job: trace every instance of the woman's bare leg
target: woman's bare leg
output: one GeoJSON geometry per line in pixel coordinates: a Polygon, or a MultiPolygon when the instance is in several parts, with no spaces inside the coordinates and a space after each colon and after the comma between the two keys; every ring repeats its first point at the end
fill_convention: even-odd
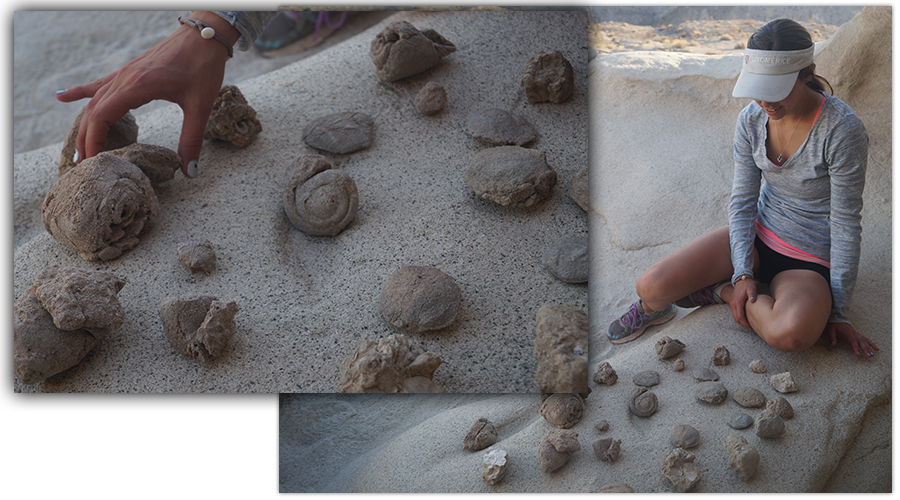
{"type": "Polygon", "coordinates": [[[782,351],[793,352],[807,349],[815,343],[824,331],[831,313],[831,292],[827,280],[818,273],[808,270],[788,270],[777,274],[770,284],[770,295],[759,294],[755,302],[747,302],[745,308],[748,320],[756,334],[773,347],[782,351]]]}
{"type": "Polygon", "coordinates": [[[727,226],[723,226],[694,240],[672,254],[650,267],[637,281],[636,290],[642,301],[642,308],[648,312],[661,310],[673,302],[701,289],[732,277],[733,271],[730,255],[729,231],[727,226]]]}

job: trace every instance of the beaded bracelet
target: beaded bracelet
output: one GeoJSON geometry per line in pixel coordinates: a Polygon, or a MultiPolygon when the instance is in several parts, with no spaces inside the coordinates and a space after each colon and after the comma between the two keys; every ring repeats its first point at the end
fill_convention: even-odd
{"type": "Polygon", "coordinates": [[[744,274],[739,276],[731,282],[733,286],[735,285],[739,282],[746,279],[752,279],[752,275],[748,274],[744,274]]]}
{"type": "Polygon", "coordinates": [[[211,39],[213,38],[225,45],[228,51],[228,57],[233,58],[233,47],[221,34],[216,33],[215,29],[196,19],[188,17],[179,16],[178,20],[181,24],[185,24],[198,29],[200,32],[202,38],[207,39],[211,39]]]}

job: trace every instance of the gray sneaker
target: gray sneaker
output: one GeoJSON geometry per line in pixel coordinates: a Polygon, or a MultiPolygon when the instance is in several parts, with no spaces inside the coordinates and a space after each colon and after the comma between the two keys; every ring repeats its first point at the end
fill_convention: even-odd
{"type": "Polygon", "coordinates": [[[669,304],[664,310],[649,314],[645,313],[641,306],[641,302],[639,301],[632,304],[627,312],[620,318],[614,321],[610,326],[607,335],[611,343],[616,344],[620,344],[629,342],[639,337],[650,326],[666,323],[675,317],[676,313],[674,304],[669,304]]]}

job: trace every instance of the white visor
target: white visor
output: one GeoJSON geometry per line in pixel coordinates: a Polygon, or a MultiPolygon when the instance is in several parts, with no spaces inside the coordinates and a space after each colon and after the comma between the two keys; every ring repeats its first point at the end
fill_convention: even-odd
{"type": "Polygon", "coordinates": [[[815,43],[808,48],[795,51],[775,51],[748,49],[744,50],[742,69],[732,94],[735,98],[747,98],[769,102],[777,102],[786,98],[792,90],[799,71],[814,63],[815,43]]]}

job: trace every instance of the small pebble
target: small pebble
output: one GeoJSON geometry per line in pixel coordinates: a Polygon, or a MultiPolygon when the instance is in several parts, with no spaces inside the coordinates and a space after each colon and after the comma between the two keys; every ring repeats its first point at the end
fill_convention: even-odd
{"type": "Polygon", "coordinates": [[[794,411],[790,403],[782,396],[778,396],[773,399],[766,402],[766,408],[772,410],[781,417],[785,419],[790,419],[794,417],[794,411]]]}
{"type": "Polygon", "coordinates": [[[785,427],[784,420],[771,409],[763,409],[757,416],[754,422],[754,431],[757,436],[765,438],[775,438],[779,437],[784,433],[785,427]]]}
{"type": "Polygon", "coordinates": [[[699,382],[695,388],[695,396],[701,400],[713,404],[719,404],[727,400],[728,392],[722,383],[713,381],[699,382]]]}
{"type": "Polygon", "coordinates": [[[736,412],[731,415],[726,423],[730,427],[738,430],[747,428],[751,426],[754,422],[753,418],[749,415],[745,413],[740,412],[736,412]]]}
{"type": "Polygon", "coordinates": [[[710,369],[706,368],[699,368],[694,370],[693,371],[693,375],[696,380],[701,381],[719,381],[719,375],[714,371],[710,369]]]}
{"type": "Polygon", "coordinates": [[[684,370],[685,366],[685,362],[681,359],[677,359],[673,364],[673,368],[674,370],[679,372],[684,370]]]}
{"type": "Polygon", "coordinates": [[[765,395],[757,389],[749,387],[740,387],[733,391],[732,398],[741,406],[749,408],[757,408],[765,406],[766,402],[765,395]]]}
{"type": "Polygon", "coordinates": [[[659,384],[660,380],[660,376],[658,372],[650,370],[646,371],[640,372],[633,376],[633,384],[644,387],[651,387],[659,384]]]}
{"type": "Polygon", "coordinates": [[[598,431],[602,432],[606,432],[609,429],[610,425],[608,421],[604,419],[605,420],[600,420],[596,422],[595,423],[595,427],[598,431]]]}
{"type": "Polygon", "coordinates": [[[756,472],[760,457],[756,449],[751,446],[746,439],[738,435],[728,435],[726,442],[726,446],[729,458],[729,464],[743,481],[749,481],[756,472]]]}
{"type": "Polygon", "coordinates": [[[415,99],[415,104],[419,112],[425,115],[431,115],[440,111],[443,107],[447,100],[445,89],[441,85],[436,82],[430,81],[420,90],[415,99]]]}
{"type": "Polygon", "coordinates": [[[593,377],[593,381],[598,384],[614,385],[617,381],[618,377],[616,372],[608,362],[604,362],[599,365],[597,370],[593,377]]]}
{"type": "Polygon", "coordinates": [[[757,359],[750,362],[749,367],[752,372],[761,374],[762,373],[766,373],[767,369],[766,364],[761,360],[757,359]]]}
{"type": "Polygon", "coordinates": [[[686,347],[684,343],[679,340],[665,336],[656,342],[655,348],[658,359],[667,359],[678,354],[686,347]]]}
{"type": "Polygon", "coordinates": [[[700,437],[699,431],[690,425],[684,424],[677,426],[674,428],[670,437],[670,442],[674,447],[691,448],[698,446],[700,437]]]}
{"type": "Polygon", "coordinates": [[[620,453],[621,440],[615,440],[611,438],[603,438],[595,441],[592,445],[595,454],[599,459],[610,462],[614,462],[619,457],[620,453]]]}
{"type": "Polygon", "coordinates": [[[778,374],[770,376],[770,384],[780,393],[790,393],[799,391],[799,388],[789,371],[778,374]]]}
{"type": "Polygon", "coordinates": [[[728,365],[730,362],[730,354],[728,350],[724,346],[716,347],[712,356],[712,360],[714,365],[719,366],[728,365]]]}
{"type": "Polygon", "coordinates": [[[589,269],[588,256],[589,245],[587,236],[566,236],[558,239],[545,249],[542,256],[542,263],[549,272],[557,278],[566,283],[584,283],[588,282],[589,269]]]}

